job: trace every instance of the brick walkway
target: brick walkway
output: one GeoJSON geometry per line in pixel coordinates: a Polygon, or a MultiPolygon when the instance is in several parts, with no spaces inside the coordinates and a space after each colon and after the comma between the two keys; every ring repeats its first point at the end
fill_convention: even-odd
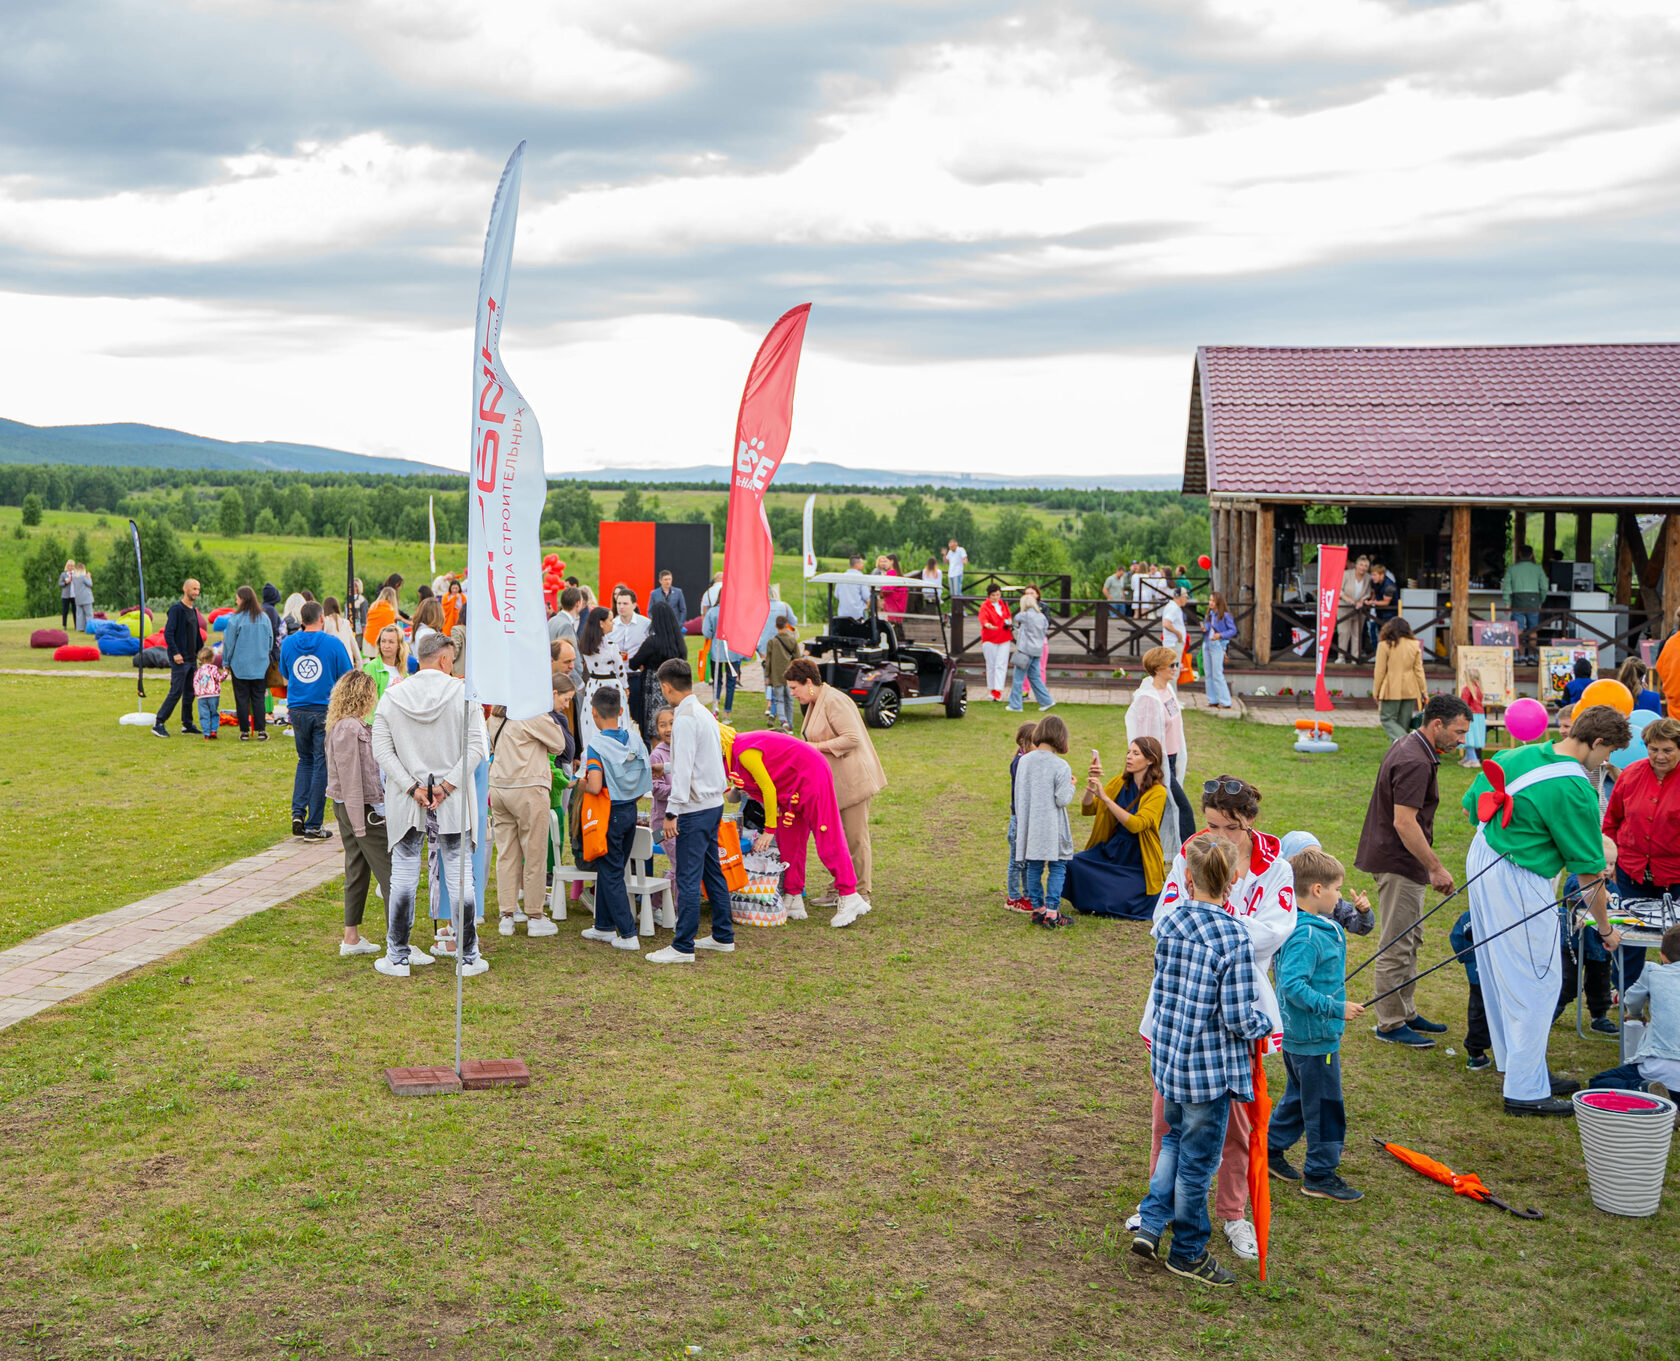
{"type": "Polygon", "coordinates": [[[0,1029],[141,966],[164,957],[260,911],[286,901],[343,874],[342,846],[336,836],[320,843],[291,838],[268,850],[232,863],[182,885],[101,914],[60,926],[0,953],[0,1029]]]}

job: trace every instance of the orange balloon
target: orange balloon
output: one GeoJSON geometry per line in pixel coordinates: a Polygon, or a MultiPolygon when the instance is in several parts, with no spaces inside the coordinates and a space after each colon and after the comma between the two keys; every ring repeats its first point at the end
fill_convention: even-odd
{"type": "Polygon", "coordinates": [[[1597,706],[1608,706],[1624,716],[1631,714],[1634,706],[1634,698],[1626,686],[1614,679],[1605,678],[1595,681],[1585,689],[1574,710],[1577,715],[1586,709],[1597,706]]]}

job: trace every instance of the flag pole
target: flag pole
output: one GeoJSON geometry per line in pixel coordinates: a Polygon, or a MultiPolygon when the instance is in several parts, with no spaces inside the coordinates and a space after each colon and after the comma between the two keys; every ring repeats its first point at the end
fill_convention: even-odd
{"type": "MultiPolygon", "coordinates": [[[[130,519],[129,523],[135,556],[139,599],[138,626],[142,643],[146,635],[146,613],[142,555],[139,531],[135,520],[130,519]]],[[[121,714],[118,723],[131,726],[152,725],[153,719],[144,710],[144,666],[137,666],[137,699],[135,712],[121,714]]]]}

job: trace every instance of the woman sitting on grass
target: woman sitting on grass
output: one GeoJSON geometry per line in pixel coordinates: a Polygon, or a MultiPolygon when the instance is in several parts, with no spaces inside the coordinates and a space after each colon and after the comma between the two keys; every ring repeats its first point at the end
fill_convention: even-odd
{"type": "Polygon", "coordinates": [[[383,779],[372,749],[370,725],[380,694],[374,677],[364,671],[351,671],[342,676],[332,690],[325,720],[326,796],[331,800],[344,850],[344,933],[338,954],[348,956],[378,953],[378,945],[359,936],[370,879],[377,879],[381,896],[389,903],[391,861],[387,841],[383,779]]]}
{"type": "Polygon", "coordinates": [[[1135,739],[1128,747],[1122,772],[1104,786],[1100,759],[1094,751],[1081,811],[1095,818],[1086,848],[1069,862],[1063,896],[1078,910],[1101,916],[1143,921],[1152,915],[1165,875],[1159,828],[1168,803],[1160,744],[1147,736],[1135,739]]]}

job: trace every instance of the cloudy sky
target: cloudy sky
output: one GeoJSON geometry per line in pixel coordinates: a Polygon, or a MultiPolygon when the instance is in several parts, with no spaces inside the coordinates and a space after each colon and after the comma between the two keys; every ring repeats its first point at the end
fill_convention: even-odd
{"type": "Polygon", "coordinates": [[[1670,0],[1170,0],[1040,6],[906,0],[65,0],[0,7],[0,415],[44,425],[132,419],[224,438],[296,440],[465,467],[473,310],[487,208],[504,159],[521,138],[529,144],[503,358],[541,417],[551,468],[723,463],[747,366],[765,328],[791,304],[814,301],[789,458],[911,469],[1159,474],[1179,469],[1193,349],[1198,343],[1395,344],[1674,338],[1680,148],[1680,8],[1670,0]]]}

